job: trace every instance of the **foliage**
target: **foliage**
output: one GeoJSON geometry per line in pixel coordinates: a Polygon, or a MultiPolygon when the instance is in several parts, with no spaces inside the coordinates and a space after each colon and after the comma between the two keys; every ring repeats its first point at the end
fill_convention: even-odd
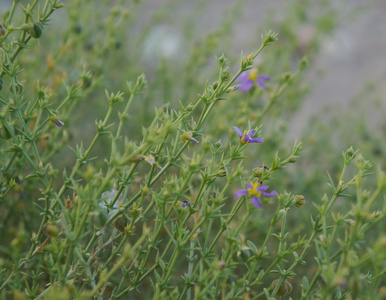
{"type": "Polygon", "coordinates": [[[229,35],[244,4],[240,0],[215,30],[202,37],[192,25],[204,2],[200,2],[176,33],[185,37],[180,42],[184,51],[156,47],[150,43],[156,34],[175,43],[162,27],[179,1],[169,1],[154,14],[145,27],[146,5],[137,1],[69,1],[67,8],[56,0],[14,1],[7,12],[2,12],[0,40],[0,122],[0,227],[0,299],[127,299],[288,299],[382,299],[386,293],[385,268],[385,195],[386,177],[380,166],[385,153],[383,138],[358,124],[358,138],[353,138],[350,115],[333,117],[331,123],[342,124],[342,137],[335,137],[323,130],[323,119],[310,125],[303,143],[286,139],[287,122],[307,95],[307,66],[313,62],[324,36],[335,30],[337,17],[327,0],[316,4],[309,1],[289,5],[287,15],[274,25],[271,17],[266,24],[280,32],[263,34],[258,47],[256,37],[250,37],[255,49],[242,56],[238,63],[222,54],[232,44],[229,35]],[[239,90],[240,74],[249,74],[248,80],[258,80],[259,73],[270,75],[270,82],[255,84],[244,93],[239,90]],[[306,41],[298,35],[301,26],[309,26],[315,34],[306,41]],[[362,141],[366,142],[361,152],[345,145],[362,141]],[[348,148],[337,161],[338,146],[348,148]],[[380,165],[375,168],[365,157],[370,156],[380,165]],[[318,16],[311,17],[316,8],[318,16]],[[242,129],[235,132],[232,125],[242,129]]]}

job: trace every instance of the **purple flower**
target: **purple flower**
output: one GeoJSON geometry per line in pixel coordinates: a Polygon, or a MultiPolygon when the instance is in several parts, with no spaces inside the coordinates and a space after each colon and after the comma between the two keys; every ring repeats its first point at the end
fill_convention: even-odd
{"type": "Polygon", "coordinates": [[[240,74],[236,80],[236,81],[240,82],[239,89],[243,92],[247,92],[251,90],[255,82],[259,85],[264,89],[266,89],[266,85],[265,85],[264,81],[269,81],[271,78],[268,76],[262,75],[258,75],[258,70],[257,68],[253,68],[240,74]]]}
{"type": "Polygon", "coordinates": [[[261,207],[261,204],[259,198],[262,195],[268,197],[272,197],[277,195],[276,191],[271,191],[273,192],[269,193],[266,192],[269,187],[268,185],[261,185],[261,181],[255,181],[251,184],[252,183],[247,183],[246,185],[247,189],[241,189],[239,190],[234,194],[235,200],[245,195],[249,195],[252,196],[252,204],[256,207],[261,207]]]}
{"type": "Polygon", "coordinates": [[[247,130],[243,132],[237,127],[235,126],[231,127],[234,129],[239,136],[240,138],[240,143],[244,144],[253,143],[263,143],[264,140],[261,138],[253,138],[253,137],[255,134],[255,130],[252,129],[248,131],[247,130]]]}
{"type": "Polygon", "coordinates": [[[190,205],[190,203],[186,200],[182,201],[182,204],[181,205],[183,208],[191,206],[190,205]]]}

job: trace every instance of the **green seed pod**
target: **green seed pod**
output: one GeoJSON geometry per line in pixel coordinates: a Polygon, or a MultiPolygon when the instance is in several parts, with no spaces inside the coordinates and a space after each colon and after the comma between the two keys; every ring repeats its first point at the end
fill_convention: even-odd
{"type": "Polygon", "coordinates": [[[127,225],[127,223],[125,219],[121,217],[118,217],[113,223],[114,225],[119,231],[124,232],[124,229],[127,225]]]}
{"type": "Polygon", "coordinates": [[[61,230],[60,231],[60,227],[56,224],[51,222],[48,222],[44,224],[42,229],[45,234],[50,237],[55,237],[59,235],[61,230]]]}
{"type": "Polygon", "coordinates": [[[28,32],[32,37],[36,39],[41,37],[42,34],[44,30],[44,27],[42,23],[38,22],[37,22],[33,24],[33,26],[28,32]]]}
{"type": "MultiPolygon", "coordinates": [[[[11,138],[11,135],[7,128],[5,127],[1,124],[0,125],[0,138],[3,139],[7,140],[11,138]]],[[[9,124],[10,129],[14,131],[14,126],[13,128],[12,124],[9,124]]]]}
{"type": "Polygon", "coordinates": [[[14,91],[14,86],[15,86],[16,93],[18,94],[22,94],[24,90],[24,85],[19,82],[14,85],[12,84],[10,86],[10,92],[13,93],[14,91]]]}
{"type": "MultiPolygon", "coordinates": [[[[288,281],[284,281],[279,288],[277,292],[277,295],[281,297],[288,295],[292,292],[292,285],[288,281]]],[[[279,280],[275,280],[275,281],[272,283],[274,290],[279,280]]]]}

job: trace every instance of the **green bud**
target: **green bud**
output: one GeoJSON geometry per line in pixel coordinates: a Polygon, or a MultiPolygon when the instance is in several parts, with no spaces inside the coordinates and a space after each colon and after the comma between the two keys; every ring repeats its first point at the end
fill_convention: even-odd
{"type": "Polygon", "coordinates": [[[299,156],[295,156],[293,155],[289,157],[289,163],[294,163],[298,160],[299,156]]]}
{"type": "Polygon", "coordinates": [[[265,38],[261,39],[263,40],[263,45],[266,46],[270,45],[271,44],[277,40],[278,38],[277,39],[278,34],[277,33],[273,33],[270,31],[266,34],[265,38]]]}
{"type": "Polygon", "coordinates": [[[265,166],[259,166],[261,167],[257,167],[252,170],[252,173],[254,177],[261,178],[266,174],[269,169],[265,166]]]}
{"type": "Polygon", "coordinates": [[[218,59],[218,62],[220,66],[224,66],[222,65],[226,64],[227,60],[225,56],[224,55],[223,53],[218,59]]]}
{"type": "Polygon", "coordinates": [[[223,169],[222,169],[218,171],[216,175],[219,177],[225,177],[226,175],[226,171],[223,169]]]}
{"type": "Polygon", "coordinates": [[[143,160],[145,158],[141,155],[137,155],[135,156],[129,160],[131,161],[129,162],[139,162],[143,160]]]}
{"type": "Polygon", "coordinates": [[[285,73],[281,76],[280,81],[282,83],[284,83],[290,80],[292,76],[291,72],[287,72],[285,73]]]}
{"type": "Polygon", "coordinates": [[[296,200],[295,206],[297,207],[300,207],[305,204],[304,196],[302,195],[297,195],[293,198],[296,200]]]}
{"type": "Polygon", "coordinates": [[[222,80],[225,81],[229,79],[230,75],[229,69],[228,67],[224,70],[223,71],[221,75],[222,80]]]}
{"type": "Polygon", "coordinates": [[[309,63],[308,59],[306,58],[308,57],[303,57],[299,64],[299,69],[302,70],[306,69],[309,63]]]}
{"type": "Polygon", "coordinates": [[[327,204],[328,202],[328,198],[326,194],[324,194],[321,200],[321,202],[323,205],[323,206],[327,204]]]}
{"type": "Polygon", "coordinates": [[[192,111],[194,107],[195,106],[190,103],[186,108],[186,111],[190,112],[191,111],[192,111]]]}
{"type": "Polygon", "coordinates": [[[351,147],[347,150],[347,154],[350,156],[353,156],[355,154],[355,150],[354,152],[353,147],[351,147]]]}
{"type": "Polygon", "coordinates": [[[261,178],[263,174],[264,171],[263,170],[261,167],[256,167],[258,168],[254,168],[252,171],[253,176],[256,177],[261,178]]]}
{"type": "Polygon", "coordinates": [[[220,261],[216,263],[216,267],[218,270],[222,270],[226,268],[226,263],[224,261],[220,261]]]}

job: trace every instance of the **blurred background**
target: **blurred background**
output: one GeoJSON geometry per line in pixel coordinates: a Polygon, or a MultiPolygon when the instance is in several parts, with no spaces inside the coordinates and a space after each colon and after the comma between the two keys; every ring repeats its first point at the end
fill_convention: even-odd
{"type": "MultiPolygon", "coordinates": [[[[184,1],[164,0],[142,1],[91,1],[84,1],[83,7],[100,6],[103,10],[96,14],[87,15],[81,11],[80,1],[63,1],[67,8],[55,12],[54,21],[46,29],[46,34],[52,36],[51,45],[59,45],[66,42],[57,31],[76,30],[92,34],[83,40],[89,48],[105,28],[110,9],[122,8],[121,15],[115,11],[117,18],[111,21],[111,26],[119,18],[126,18],[118,23],[115,30],[127,32],[114,33],[128,62],[135,56],[140,63],[140,67],[129,64],[119,66],[125,69],[142,67],[149,80],[153,79],[156,73],[164,64],[171,68],[186,65],[191,55],[191,51],[211,35],[219,40],[213,42],[209,57],[204,63],[214,65],[215,57],[224,53],[233,63],[237,63],[240,53],[248,54],[258,47],[261,35],[271,30],[279,33],[279,47],[298,47],[295,51],[298,57],[291,55],[292,62],[304,55],[311,55],[311,66],[304,76],[304,82],[309,88],[306,98],[299,108],[288,121],[288,138],[300,139],[307,130],[309,122],[323,116],[324,120],[334,112],[340,111],[354,114],[357,110],[359,119],[366,117],[366,121],[354,119],[366,123],[370,131],[385,131],[384,119],[385,109],[385,78],[386,62],[385,58],[386,40],[385,34],[386,26],[386,2],[382,0],[357,1],[320,1],[317,5],[307,1],[286,1],[282,0],[264,1],[236,1],[232,0],[210,1],[184,1]],[[355,97],[360,104],[350,104],[355,97]],[[117,38],[126,36],[126,41],[117,38]],[[89,25],[88,30],[81,27],[89,25]]],[[[0,4],[0,8],[3,12],[10,8],[12,0],[3,0],[0,4]]],[[[177,87],[171,89],[179,91],[172,95],[181,99],[181,94],[177,87]]],[[[128,79],[119,75],[123,80],[117,82],[116,86],[122,89],[121,82],[128,79]]],[[[258,61],[264,61],[264,53],[258,57],[258,61]]],[[[208,73],[201,74],[204,83],[208,73]]],[[[42,45],[46,44],[48,40],[42,40],[42,45]]],[[[87,63],[84,59],[80,59],[80,63],[87,63]]],[[[19,1],[23,5],[29,1],[19,1]]],[[[201,68],[202,73],[209,69],[201,68]]]]}

